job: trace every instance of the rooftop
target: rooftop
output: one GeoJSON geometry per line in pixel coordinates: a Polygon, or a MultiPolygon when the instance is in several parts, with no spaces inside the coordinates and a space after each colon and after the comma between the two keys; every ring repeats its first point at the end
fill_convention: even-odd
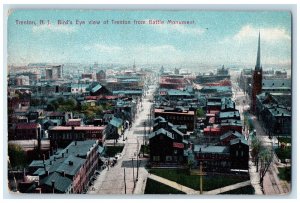
{"type": "Polygon", "coordinates": [[[172,139],[174,139],[173,134],[168,131],[162,128],[158,129],[157,131],[153,132],[149,135],[149,139],[150,139],[158,135],[164,135],[172,139]]]}
{"type": "Polygon", "coordinates": [[[16,129],[37,129],[40,125],[41,124],[35,123],[17,123],[16,125],[16,129]]]}
{"type": "Polygon", "coordinates": [[[199,145],[195,145],[194,148],[194,152],[203,153],[207,153],[224,154],[228,154],[229,152],[229,147],[227,146],[209,146],[199,145]]]}
{"type": "MultiPolygon", "coordinates": [[[[104,130],[106,126],[75,126],[74,128],[75,132],[77,130],[104,130]]],[[[55,130],[53,131],[57,130],[59,131],[62,130],[72,130],[72,127],[74,126],[52,126],[48,128],[50,129],[48,130],[55,130]]]]}

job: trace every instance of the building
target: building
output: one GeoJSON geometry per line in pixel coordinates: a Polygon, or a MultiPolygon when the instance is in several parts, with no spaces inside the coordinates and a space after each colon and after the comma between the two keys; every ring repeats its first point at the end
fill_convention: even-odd
{"type": "Polygon", "coordinates": [[[212,172],[226,172],[230,171],[231,166],[230,153],[230,148],[227,146],[214,146],[198,145],[194,145],[193,151],[195,155],[195,158],[198,166],[201,162],[203,171],[212,172]]]}
{"type": "Polygon", "coordinates": [[[29,76],[21,75],[16,77],[15,78],[15,85],[18,86],[29,86],[30,84],[29,76]]]}
{"type": "Polygon", "coordinates": [[[169,122],[176,125],[186,125],[188,131],[193,131],[195,127],[196,120],[196,116],[195,111],[193,111],[187,110],[181,107],[182,108],[174,108],[166,107],[163,109],[157,109],[157,107],[154,111],[154,117],[158,117],[160,116],[164,118],[169,122]]]}
{"type": "Polygon", "coordinates": [[[252,84],[251,101],[251,108],[252,112],[254,112],[256,108],[256,96],[261,93],[262,89],[262,68],[260,58],[261,57],[260,52],[260,32],[259,34],[258,43],[258,47],[257,56],[256,65],[253,74],[252,84]]]}
{"type": "Polygon", "coordinates": [[[247,170],[249,169],[248,165],[249,159],[249,146],[246,140],[242,138],[237,138],[230,141],[230,151],[231,165],[231,169],[236,169],[247,170]]]}
{"type": "Polygon", "coordinates": [[[106,139],[117,139],[122,135],[124,131],[123,124],[123,120],[120,118],[114,117],[113,116],[111,120],[110,120],[108,125],[107,126],[106,135],[106,139]]]}
{"type": "Polygon", "coordinates": [[[52,126],[48,128],[48,133],[51,144],[51,146],[55,146],[56,144],[59,146],[65,146],[69,144],[70,142],[75,141],[92,140],[96,140],[100,143],[104,142],[104,141],[106,137],[106,126],[52,126]]]}
{"type": "Polygon", "coordinates": [[[99,165],[99,151],[101,148],[99,145],[98,141],[92,140],[88,140],[86,141],[75,141],[69,144],[65,149],[58,153],[51,155],[49,159],[38,160],[34,160],[29,166],[29,175],[36,177],[37,182],[33,182],[31,187],[25,192],[32,193],[72,193],[79,194],[84,192],[88,188],[88,184],[95,172],[99,165]]]}
{"type": "Polygon", "coordinates": [[[29,140],[34,139],[36,140],[41,138],[41,125],[37,123],[18,123],[15,125],[15,129],[13,134],[9,134],[9,139],[12,140],[29,140]]]}
{"type": "Polygon", "coordinates": [[[249,147],[246,140],[242,138],[237,138],[230,141],[229,145],[223,146],[214,145],[209,146],[203,145],[194,145],[193,151],[194,151],[196,160],[198,165],[201,163],[204,171],[211,172],[229,172],[234,169],[235,170],[248,170],[249,152],[249,147]]]}
{"type": "Polygon", "coordinates": [[[263,79],[262,82],[262,92],[271,93],[290,93],[291,91],[291,80],[289,79],[263,79]]]}
{"type": "Polygon", "coordinates": [[[106,80],[106,72],[104,70],[100,70],[100,71],[96,73],[96,78],[97,82],[102,83],[104,83],[106,80]]]}
{"type": "Polygon", "coordinates": [[[169,131],[163,128],[159,128],[159,129],[153,132],[149,135],[150,159],[152,162],[171,163],[182,163],[186,161],[186,157],[184,155],[184,150],[187,149],[188,143],[188,142],[183,139],[183,137],[177,134],[169,132],[169,131]]]}
{"type": "Polygon", "coordinates": [[[93,96],[108,95],[112,94],[111,93],[106,87],[100,84],[96,84],[95,86],[91,88],[90,95],[93,96]]]}

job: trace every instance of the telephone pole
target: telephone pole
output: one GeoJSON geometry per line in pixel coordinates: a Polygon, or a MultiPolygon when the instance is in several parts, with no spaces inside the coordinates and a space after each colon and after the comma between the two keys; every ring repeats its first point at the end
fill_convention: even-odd
{"type": "Polygon", "coordinates": [[[202,164],[200,160],[200,194],[203,194],[203,176],[207,174],[203,172],[202,164]]]}
{"type": "Polygon", "coordinates": [[[135,189],[136,182],[134,176],[134,162],[132,157],[132,161],[133,173],[133,179],[134,187],[135,189]]]}
{"type": "Polygon", "coordinates": [[[125,172],[125,167],[124,169],[124,179],[125,191],[125,195],[126,193],[126,185],[125,172]]]}

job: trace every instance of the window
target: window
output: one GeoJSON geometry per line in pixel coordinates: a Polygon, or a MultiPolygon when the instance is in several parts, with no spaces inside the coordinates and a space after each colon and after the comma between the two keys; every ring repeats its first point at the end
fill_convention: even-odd
{"type": "Polygon", "coordinates": [[[236,157],[238,157],[238,150],[236,150],[236,157]]]}
{"type": "Polygon", "coordinates": [[[160,156],[153,156],[153,161],[160,161],[160,156]]]}
{"type": "Polygon", "coordinates": [[[172,156],[166,156],[166,161],[172,161],[172,156]]]}
{"type": "Polygon", "coordinates": [[[241,151],[241,157],[243,157],[243,151],[241,151]]]}

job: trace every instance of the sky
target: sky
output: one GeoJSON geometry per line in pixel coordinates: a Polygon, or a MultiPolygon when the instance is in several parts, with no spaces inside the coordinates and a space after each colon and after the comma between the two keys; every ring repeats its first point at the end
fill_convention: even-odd
{"type": "Polygon", "coordinates": [[[291,16],[289,12],[271,11],[246,12],[236,11],[158,11],[148,10],[141,11],[77,10],[13,10],[8,17],[8,44],[8,64],[19,65],[23,64],[44,62],[49,63],[111,63],[132,64],[134,60],[138,64],[187,64],[191,63],[202,64],[251,64],[255,67],[257,49],[258,33],[261,32],[261,58],[262,64],[291,65],[291,16]],[[133,24],[133,20],[146,21],[151,20],[163,20],[165,24],[154,25],[148,24],[133,24]],[[188,25],[167,24],[167,20],[182,21],[193,21],[196,23],[188,25]],[[131,24],[112,24],[112,20],[124,20],[131,21],[131,24]],[[22,25],[15,23],[18,21],[35,21],[36,25],[22,25]],[[72,21],[72,25],[58,25],[58,20],[72,21]],[[91,25],[87,23],[91,20],[101,21],[99,25],[91,25]],[[85,25],[76,25],[76,20],[85,21],[85,25]],[[39,24],[41,19],[51,24],[39,24]],[[103,23],[108,20],[108,24],[103,23]]]}

